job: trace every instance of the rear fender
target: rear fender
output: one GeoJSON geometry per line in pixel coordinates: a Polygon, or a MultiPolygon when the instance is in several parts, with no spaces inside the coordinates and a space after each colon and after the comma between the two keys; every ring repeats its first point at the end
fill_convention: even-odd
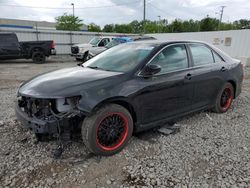
{"type": "Polygon", "coordinates": [[[42,48],[38,47],[33,47],[35,48],[31,48],[29,52],[29,56],[31,57],[33,53],[37,51],[41,51],[44,52],[44,50],[42,48]]]}

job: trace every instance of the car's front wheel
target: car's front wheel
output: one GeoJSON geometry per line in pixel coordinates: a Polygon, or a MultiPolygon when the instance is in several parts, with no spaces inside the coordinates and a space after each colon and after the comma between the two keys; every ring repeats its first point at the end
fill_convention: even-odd
{"type": "Polygon", "coordinates": [[[223,113],[227,111],[230,107],[232,103],[234,96],[234,88],[231,83],[229,83],[229,82],[225,84],[220,91],[216,99],[216,101],[215,105],[213,109],[214,112],[219,113],[223,113]]]}
{"type": "Polygon", "coordinates": [[[84,143],[90,151],[98,155],[112,155],[121,151],[125,146],[132,135],[133,131],[133,121],[131,116],[129,112],[123,107],[119,105],[115,104],[106,105],[98,110],[90,116],[85,118],[82,125],[82,137],[84,143]]]}

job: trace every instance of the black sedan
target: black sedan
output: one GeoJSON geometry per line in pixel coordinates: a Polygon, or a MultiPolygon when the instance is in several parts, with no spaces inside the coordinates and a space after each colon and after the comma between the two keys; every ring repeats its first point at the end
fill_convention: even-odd
{"type": "Polygon", "coordinates": [[[173,41],[169,42],[151,41],[122,44],[110,49],[88,61],[83,65],[59,70],[38,76],[22,84],[18,90],[18,101],[16,107],[16,115],[21,122],[38,136],[46,134],[59,136],[68,135],[77,130],[81,131],[83,141],[91,152],[100,155],[112,155],[122,150],[134,132],[138,132],[155,127],[182,116],[201,110],[210,109],[218,113],[224,113],[229,109],[233,99],[240,95],[243,77],[243,68],[241,63],[233,59],[218,49],[203,42],[187,41],[173,41]]]}

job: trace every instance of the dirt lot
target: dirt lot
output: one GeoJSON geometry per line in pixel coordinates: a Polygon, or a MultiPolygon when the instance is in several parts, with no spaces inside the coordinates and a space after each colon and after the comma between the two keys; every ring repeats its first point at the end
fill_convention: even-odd
{"type": "Polygon", "coordinates": [[[163,135],[154,130],[135,135],[124,150],[115,156],[107,157],[94,156],[88,152],[80,139],[76,139],[68,147],[60,160],[51,159],[51,151],[56,145],[55,141],[37,143],[32,133],[22,130],[15,118],[13,107],[17,87],[25,80],[35,75],[52,70],[65,67],[75,66],[76,62],[70,57],[57,57],[49,60],[47,64],[38,65],[27,61],[6,61],[0,62],[0,95],[1,99],[0,124],[0,187],[125,187],[250,187],[250,125],[249,121],[250,107],[250,69],[245,69],[245,76],[242,95],[234,101],[231,109],[226,114],[217,114],[206,111],[190,115],[177,121],[175,126],[180,127],[180,131],[175,134],[163,135]]]}

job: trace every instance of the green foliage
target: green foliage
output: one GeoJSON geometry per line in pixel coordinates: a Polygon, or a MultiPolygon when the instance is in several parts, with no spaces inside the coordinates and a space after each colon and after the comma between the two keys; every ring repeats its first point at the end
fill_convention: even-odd
{"type": "Polygon", "coordinates": [[[214,18],[207,17],[203,19],[200,21],[200,31],[214,31],[218,30],[219,22],[219,20],[214,18]]]}
{"type": "Polygon", "coordinates": [[[131,25],[132,33],[142,33],[143,29],[143,22],[140,22],[136,20],[132,21],[130,24],[129,22],[130,27],[131,25]]]}
{"type": "MultiPolygon", "coordinates": [[[[200,20],[184,20],[176,19],[170,23],[165,18],[160,21],[154,21],[146,20],[145,22],[141,21],[135,20],[127,24],[109,24],[105,25],[102,30],[98,25],[92,23],[88,25],[88,30],[92,32],[100,32],[127,33],[131,33],[140,34],[144,33],[144,27],[145,29],[145,33],[171,33],[188,32],[211,31],[223,30],[244,29],[250,29],[250,20],[244,19],[237,20],[232,23],[224,23],[222,22],[219,26],[219,20],[215,18],[211,18],[208,16],[200,20]]],[[[56,29],[63,30],[79,31],[82,26],[82,21],[77,17],[70,15],[65,14],[56,18],[57,23],[56,29]]]]}
{"type": "Polygon", "coordinates": [[[93,23],[92,23],[88,25],[88,31],[93,32],[101,32],[101,30],[100,26],[97,25],[93,23]]]}
{"type": "Polygon", "coordinates": [[[105,32],[114,32],[115,28],[116,27],[112,24],[109,24],[105,25],[102,31],[105,32]]]}
{"type": "MultiPolygon", "coordinates": [[[[207,16],[201,20],[191,20],[193,19],[183,21],[179,19],[176,19],[170,23],[165,19],[161,20],[160,22],[158,21],[154,21],[146,20],[145,23],[145,32],[148,33],[168,33],[189,32],[209,31],[213,31],[222,30],[245,29],[250,29],[250,20],[243,19],[236,21],[232,23],[224,23],[222,22],[219,27],[219,20],[215,18],[211,18],[207,16]]],[[[127,24],[109,24],[105,25],[102,31],[105,32],[129,33],[131,33],[142,34],[144,30],[144,22],[135,20],[127,24]]]]}
{"type": "Polygon", "coordinates": [[[174,33],[183,32],[184,30],[184,29],[182,21],[180,20],[175,19],[170,25],[170,27],[173,33],[174,31],[174,33]]]}
{"type": "Polygon", "coordinates": [[[115,24],[115,28],[114,26],[115,30],[115,32],[120,33],[132,33],[132,29],[130,25],[131,24],[115,24]]]}
{"type": "Polygon", "coordinates": [[[187,21],[185,21],[182,23],[183,27],[183,32],[196,32],[200,30],[200,23],[199,21],[195,21],[191,19],[187,21]]]}
{"type": "Polygon", "coordinates": [[[237,21],[234,21],[233,23],[237,30],[238,29],[250,29],[250,20],[245,19],[241,19],[237,21]]]}
{"type": "Polygon", "coordinates": [[[83,21],[79,19],[79,18],[72,15],[67,15],[65,12],[63,15],[55,18],[56,20],[56,29],[59,30],[77,31],[79,31],[83,25],[81,22],[83,21]]]}
{"type": "Polygon", "coordinates": [[[229,23],[221,23],[220,28],[220,30],[233,30],[237,29],[237,26],[233,24],[229,23]]]}

